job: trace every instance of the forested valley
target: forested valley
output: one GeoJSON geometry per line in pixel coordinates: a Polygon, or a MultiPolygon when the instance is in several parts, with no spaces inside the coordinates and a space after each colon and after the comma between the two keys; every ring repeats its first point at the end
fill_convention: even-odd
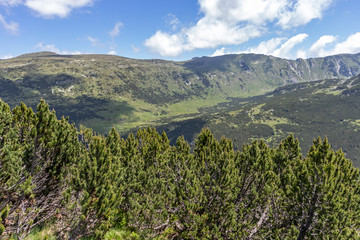
{"type": "Polygon", "coordinates": [[[0,100],[0,235],[2,239],[26,239],[36,232],[48,229],[40,238],[45,239],[339,239],[358,239],[360,231],[360,198],[359,171],[341,150],[333,150],[327,138],[315,138],[306,155],[302,155],[297,138],[291,135],[279,142],[277,147],[271,148],[262,140],[255,140],[243,146],[240,151],[234,150],[233,142],[225,137],[217,140],[207,127],[199,133],[193,149],[181,135],[172,146],[165,133],[159,133],[153,128],[140,129],[136,134],[129,134],[127,138],[122,138],[114,128],[105,135],[100,135],[83,126],[77,128],[65,118],[58,119],[43,99],[34,111],[23,103],[12,109],[0,100]]]}

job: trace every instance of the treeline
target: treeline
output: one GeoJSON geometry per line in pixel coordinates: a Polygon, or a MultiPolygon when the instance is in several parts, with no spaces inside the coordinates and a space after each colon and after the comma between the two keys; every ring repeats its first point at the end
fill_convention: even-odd
{"type": "Polygon", "coordinates": [[[12,110],[4,102],[0,102],[0,239],[24,239],[34,228],[48,224],[54,226],[57,239],[79,239],[88,235],[100,240],[111,227],[117,226],[134,232],[133,237],[165,239],[358,239],[360,231],[360,207],[359,172],[345,156],[341,150],[334,152],[326,139],[316,139],[306,155],[301,155],[298,140],[292,136],[283,140],[276,149],[269,148],[263,141],[255,141],[243,147],[241,151],[234,151],[232,142],[224,137],[219,141],[214,138],[209,129],[202,129],[192,151],[183,137],[179,137],[175,146],[171,146],[165,133],[159,134],[154,128],[143,129],[123,139],[114,128],[105,137],[83,127],[78,130],[64,118],[59,120],[44,101],[40,102],[35,113],[23,103],[12,110]]]}

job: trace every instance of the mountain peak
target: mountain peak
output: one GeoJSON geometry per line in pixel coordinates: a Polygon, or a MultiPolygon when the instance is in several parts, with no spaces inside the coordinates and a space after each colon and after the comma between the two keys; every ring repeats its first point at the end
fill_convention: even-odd
{"type": "Polygon", "coordinates": [[[19,58],[26,58],[39,57],[52,56],[57,55],[57,53],[49,51],[40,51],[42,52],[38,52],[23,54],[16,57],[19,58]]]}

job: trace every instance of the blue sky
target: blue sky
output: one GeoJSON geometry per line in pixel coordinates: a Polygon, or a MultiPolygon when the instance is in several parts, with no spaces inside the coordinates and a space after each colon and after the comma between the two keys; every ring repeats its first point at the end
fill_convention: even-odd
{"type": "Polygon", "coordinates": [[[316,57],[344,53],[360,53],[360,0],[155,0],[151,1],[147,0],[0,0],[0,58],[4,59],[26,53],[40,51],[52,51],[62,54],[77,54],[81,53],[112,54],[139,59],[158,58],[174,60],[185,60],[200,56],[212,56],[236,53],[260,53],[290,59],[316,57]]]}

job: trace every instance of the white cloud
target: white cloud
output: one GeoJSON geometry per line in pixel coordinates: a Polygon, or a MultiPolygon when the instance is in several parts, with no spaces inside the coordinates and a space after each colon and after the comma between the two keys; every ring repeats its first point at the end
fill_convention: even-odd
{"type": "Polygon", "coordinates": [[[279,57],[290,58],[291,58],[291,56],[290,51],[297,45],[303,42],[308,36],[308,34],[299,34],[289,39],[284,43],[282,44],[280,48],[276,49],[271,55],[279,57]]]}
{"type": "Polygon", "coordinates": [[[120,28],[123,27],[123,23],[119,22],[117,22],[114,27],[112,31],[109,33],[111,37],[115,37],[119,35],[120,32],[120,28]]]}
{"type": "Polygon", "coordinates": [[[113,55],[117,55],[117,52],[113,50],[111,51],[110,51],[106,54],[113,55]]]}
{"type": "Polygon", "coordinates": [[[10,54],[11,55],[5,55],[0,57],[0,59],[9,59],[14,57],[14,56],[10,54]]]}
{"type": "Polygon", "coordinates": [[[37,13],[41,16],[49,18],[55,16],[63,18],[68,16],[73,9],[89,6],[93,4],[94,0],[0,0],[0,4],[9,7],[13,7],[21,4],[26,6],[31,9],[37,13]]]}
{"type": "Polygon", "coordinates": [[[88,36],[87,39],[91,44],[93,46],[98,46],[99,42],[99,40],[90,36],[88,36]]]}
{"type": "Polygon", "coordinates": [[[237,24],[241,22],[248,22],[257,25],[261,25],[266,22],[275,20],[279,15],[284,8],[288,5],[289,0],[199,0],[200,9],[204,14],[204,18],[213,19],[213,20],[225,22],[229,24],[237,24]]]}
{"type": "Polygon", "coordinates": [[[166,21],[167,25],[169,25],[173,31],[177,30],[179,28],[180,24],[180,20],[173,14],[168,14],[166,17],[166,21]]]}
{"type": "MultiPolygon", "coordinates": [[[[145,41],[145,45],[152,51],[164,57],[177,57],[185,51],[191,51],[195,49],[214,48],[223,45],[238,45],[256,37],[262,36],[266,32],[268,24],[274,24],[284,29],[288,29],[309,23],[312,19],[320,19],[323,15],[324,11],[328,8],[334,0],[198,0],[200,7],[200,11],[203,17],[199,19],[195,25],[190,27],[181,29],[176,33],[171,34],[160,30],[145,41]]],[[[290,48],[296,39],[294,39],[277,52],[280,55],[286,55],[287,48],[290,48]]],[[[273,40],[269,45],[277,43],[281,40],[273,40]]],[[[258,46],[267,48],[272,46],[258,46]]],[[[302,35],[297,38],[301,38],[302,35]]]]}
{"type": "Polygon", "coordinates": [[[274,52],[282,42],[286,40],[286,38],[274,38],[269,40],[261,42],[257,47],[250,48],[248,51],[248,52],[260,54],[273,54],[274,52]]]}
{"type": "Polygon", "coordinates": [[[7,22],[4,17],[0,14],[0,25],[1,23],[3,27],[12,34],[14,35],[18,34],[19,28],[19,24],[11,21],[12,22],[7,22]]]}
{"type": "Polygon", "coordinates": [[[55,16],[63,18],[68,16],[71,11],[76,8],[83,8],[81,7],[91,6],[93,2],[93,0],[25,0],[25,5],[36,12],[41,16],[46,17],[53,17],[55,16]]]}
{"type": "Polygon", "coordinates": [[[349,54],[359,53],[360,51],[360,31],[349,36],[348,37],[345,41],[341,42],[337,42],[338,38],[338,37],[330,35],[325,35],[319,38],[310,48],[306,53],[305,56],[308,57],[323,57],[331,55],[342,54],[351,53],[349,54]]]}
{"type": "Polygon", "coordinates": [[[9,6],[14,6],[18,5],[22,3],[22,0],[0,0],[0,5],[9,6]]]}
{"type": "Polygon", "coordinates": [[[197,24],[197,25],[187,30],[185,35],[187,41],[185,45],[183,46],[184,50],[190,51],[194,49],[205,48],[213,48],[222,45],[240,44],[245,42],[252,38],[257,37],[261,35],[261,29],[252,25],[248,25],[244,27],[242,27],[235,25],[229,25],[224,22],[220,21],[214,21],[206,19],[201,19],[197,24]]]}
{"type": "Polygon", "coordinates": [[[35,49],[40,49],[42,51],[48,51],[58,53],[62,52],[53,44],[43,45],[45,44],[41,42],[35,46],[35,49]]]}
{"type": "Polygon", "coordinates": [[[84,54],[79,51],[69,51],[65,50],[65,51],[59,49],[53,44],[49,44],[47,45],[41,42],[35,46],[35,49],[39,49],[41,51],[47,51],[54,52],[58,54],[71,55],[73,55],[84,54]]]}
{"type": "MultiPolygon", "coordinates": [[[[232,54],[251,53],[271,55],[273,56],[285,58],[293,58],[293,55],[291,53],[294,47],[304,41],[308,36],[308,34],[298,34],[288,39],[284,38],[275,38],[265,41],[261,42],[258,46],[250,48],[244,51],[227,51],[225,47],[216,50],[211,56],[218,56],[228,54],[232,54]]],[[[298,51],[297,56],[302,52],[298,51]]]]}
{"type": "Polygon", "coordinates": [[[155,52],[164,57],[169,56],[175,57],[180,55],[183,51],[184,45],[184,40],[183,40],[181,35],[179,34],[175,34],[171,35],[163,32],[162,31],[158,31],[157,33],[150,38],[145,41],[145,46],[149,47],[153,52],[155,52]]]}
{"type": "Polygon", "coordinates": [[[175,34],[169,34],[163,31],[159,31],[151,37],[145,41],[144,45],[150,48],[149,49],[163,57],[176,57],[185,51],[191,51],[195,49],[214,48],[220,45],[240,44],[245,42],[252,38],[257,37],[261,35],[261,31],[259,28],[249,25],[242,28],[238,26],[229,26],[222,22],[221,21],[207,22],[207,19],[203,19],[198,22],[196,26],[187,29],[175,34]]]}
{"type": "Polygon", "coordinates": [[[357,33],[350,35],[346,40],[335,45],[334,49],[330,51],[328,51],[332,54],[352,53],[359,53],[360,51],[360,32],[357,32],[357,33]]]}
{"type": "Polygon", "coordinates": [[[224,47],[221,48],[216,50],[211,56],[213,57],[220,56],[228,54],[226,51],[226,48],[224,47]]]}
{"type": "Polygon", "coordinates": [[[131,45],[133,52],[136,53],[140,52],[140,48],[138,48],[133,45],[131,45]]]}
{"type": "Polygon", "coordinates": [[[298,26],[306,24],[314,19],[320,19],[325,11],[331,4],[335,0],[299,0],[293,3],[293,1],[288,1],[286,8],[282,10],[280,14],[278,23],[283,29],[287,29],[298,26]]]}
{"type": "Polygon", "coordinates": [[[290,58],[298,58],[321,57],[332,55],[341,54],[349,54],[360,53],[360,31],[351,35],[344,41],[340,42],[336,42],[338,38],[334,36],[330,35],[325,35],[319,38],[310,48],[306,50],[302,49],[301,50],[297,50],[296,54],[291,54],[295,46],[303,42],[308,36],[307,34],[299,34],[288,39],[282,38],[274,38],[267,41],[261,42],[257,47],[253,47],[248,49],[244,51],[229,51],[224,47],[216,50],[211,56],[216,56],[228,54],[253,53],[272,55],[277,57],[290,58]]]}
{"type": "Polygon", "coordinates": [[[69,51],[65,50],[63,51],[62,51],[58,54],[67,55],[75,55],[86,54],[79,51],[69,51]]]}
{"type": "Polygon", "coordinates": [[[317,57],[324,56],[327,54],[324,48],[329,44],[334,42],[336,39],[336,37],[331,35],[325,35],[321,37],[310,47],[309,51],[309,55],[317,57]]]}
{"type": "Polygon", "coordinates": [[[297,58],[299,58],[306,59],[307,57],[307,51],[303,50],[298,50],[297,52],[297,56],[296,54],[297,58]]]}

